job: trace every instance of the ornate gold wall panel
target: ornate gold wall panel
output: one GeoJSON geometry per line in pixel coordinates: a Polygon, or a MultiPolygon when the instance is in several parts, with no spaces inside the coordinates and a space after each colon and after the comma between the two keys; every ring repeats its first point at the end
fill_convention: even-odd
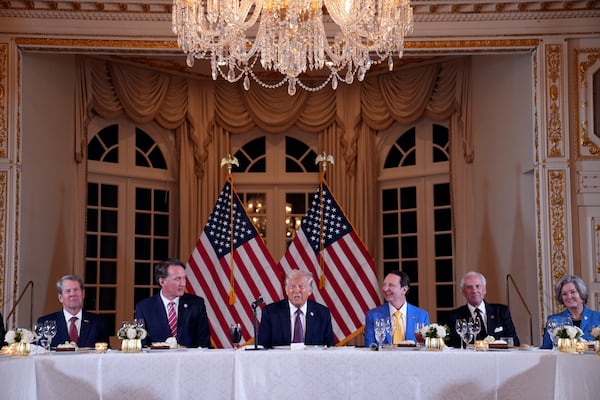
{"type": "MultiPolygon", "coordinates": [[[[594,104],[593,73],[600,73],[600,49],[576,49],[577,67],[578,101],[577,102],[577,131],[578,135],[577,156],[581,158],[596,159],[600,158],[600,138],[593,131],[600,132],[600,127],[594,127],[594,108],[599,106],[594,104]]],[[[600,94],[596,93],[596,102],[600,102],[600,94]]]]}
{"type": "Polygon", "coordinates": [[[564,157],[565,153],[565,143],[564,145],[565,136],[563,130],[564,124],[562,120],[561,111],[562,88],[561,81],[562,45],[551,44],[545,46],[546,62],[546,75],[548,79],[546,88],[547,92],[546,96],[547,100],[547,119],[546,123],[548,132],[547,139],[548,157],[564,157]]]}
{"type": "Polygon", "coordinates": [[[8,47],[5,43],[0,43],[0,158],[6,158],[7,156],[8,123],[7,108],[7,86],[8,88],[7,81],[8,51],[8,47]]]}
{"type": "MultiPolygon", "coordinates": [[[[566,172],[563,170],[548,170],[548,189],[550,213],[550,225],[551,240],[550,253],[551,275],[552,285],[569,272],[568,265],[568,224],[567,195],[566,172]]],[[[558,312],[557,305],[553,300],[553,310],[558,312]]]]}
{"type": "Polygon", "coordinates": [[[6,267],[6,243],[7,231],[6,227],[7,213],[7,195],[8,175],[8,171],[0,171],[0,310],[4,302],[4,284],[6,267]]]}

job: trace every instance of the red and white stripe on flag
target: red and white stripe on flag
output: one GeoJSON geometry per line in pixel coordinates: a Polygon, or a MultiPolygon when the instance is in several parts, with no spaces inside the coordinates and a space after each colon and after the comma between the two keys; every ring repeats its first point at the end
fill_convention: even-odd
{"type": "Polygon", "coordinates": [[[211,340],[216,348],[232,347],[229,335],[229,324],[239,322],[242,326],[242,344],[253,337],[253,319],[251,303],[261,296],[267,304],[282,298],[281,276],[277,272],[277,266],[260,235],[250,220],[233,186],[229,177],[218,198],[214,208],[188,261],[186,270],[188,291],[204,298],[207,304],[207,312],[211,328],[211,340]],[[235,301],[230,305],[231,277],[232,266],[233,270],[235,301]]]}
{"type": "Polygon", "coordinates": [[[333,329],[336,342],[341,343],[352,336],[364,324],[366,312],[370,309],[380,305],[379,289],[373,261],[364,244],[344,214],[324,180],[312,198],[310,206],[293,241],[280,261],[280,265],[285,272],[294,269],[309,270],[315,278],[314,296],[316,301],[327,306],[332,314],[333,329]],[[319,289],[319,281],[323,275],[324,287],[319,289]]]}

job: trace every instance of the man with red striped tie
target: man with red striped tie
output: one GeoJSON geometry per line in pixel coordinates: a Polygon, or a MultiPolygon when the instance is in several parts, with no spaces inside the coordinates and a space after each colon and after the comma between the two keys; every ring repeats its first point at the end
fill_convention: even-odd
{"type": "Polygon", "coordinates": [[[135,318],[144,320],[148,335],[144,341],[144,345],[149,345],[153,342],[163,342],[170,337],[175,337],[179,346],[210,348],[210,331],[204,298],[184,292],[186,284],[185,264],[175,258],[156,264],[155,271],[155,277],[161,287],[160,293],[140,301],[136,306],[135,318]]]}

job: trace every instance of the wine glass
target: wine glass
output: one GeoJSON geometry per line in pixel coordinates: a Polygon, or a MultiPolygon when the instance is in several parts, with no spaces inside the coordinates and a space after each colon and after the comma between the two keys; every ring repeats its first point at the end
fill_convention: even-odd
{"type": "Polygon", "coordinates": [[[240,341],[241,341],[242,335],[242,328],[240,323],[234,323],[230,325],[230,338],[234,346],[234,348],[237,348],[240,341]]]}
{"type": "Polygon", "coordinates": [[[44,336],[46,337],[47,341],[46,345],[47,347],[46,349],[49,353],[50,349],[52,340],[56,335],[57,331],[56,321],[54,320],[49,320],[44,322],[44,336]]]}
{"type": "Polygon", "coordinates": [[[416,341],[422,346],[424,344],[425,340],[425,339],[421,332],[422,328],[423,328],[427,325],[426,324],[422,322],[418,322],[416,323],[415,324],[415,330],[414,332],[416,341]]]}
{"type": "Polygon", "coordinates": [[[552,318],[547,321],[546,328],[547,332],[550,337],[552,342],[553,350],[557,350],[557,338],[554,334],[555,329],[561,325],[560,321],[557,319],[552,318]]]}
{"type": "Polygon", "coordinates": [[[379,319],[375,320],[375,339],[377,340],[379,349],[381,349],[386,336],[385,319],[379,319]]]}
{"type": "Polygon", "coordinates": [[[467,348],[471,341],[474,337],[473,332],[473,325],[471,320],[467,321],[466,321],[463,328],[464,332],[461,336],[465,344],[465,349],[467,348]]]}
{"type": "Polygon", "coordinates": [[[476,318],[472,320],[472,332],[474,337],[474,341],[476,340],[477,336],[481,331],[482,327],[481,326],[480,320],[476,318]]]}
{"type": "Polygon", "coordinates": [[[461,346],[461,351],[463,348],[463,337],[466,332],[467,328],[467,321],[464,319],[457,319],[455,322],[455,330],[459,336],[461,340],[460,344],[461,346]]]}
{"type": "Polygon", "coordinates": [[[145,320],[141,318],[139,318],[134,320],[134,324],[139,328],[145,329],[145,320]]]}
{"type": "Polygon", "coordinates": [[[35,335],[35,341],[39,347],[40,343],[41,345],[41,340],[44,335],[44,324],[38,322],[33,325],[33,332],[35,335]]]}

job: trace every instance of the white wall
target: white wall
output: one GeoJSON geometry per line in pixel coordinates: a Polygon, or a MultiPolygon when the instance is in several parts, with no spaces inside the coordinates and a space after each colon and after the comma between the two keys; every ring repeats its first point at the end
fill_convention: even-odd
{"type": "Polygon", "coordinates": [[[533,344],[540,343],[537,267],[536,254],[534,176],[532,171],[534,150],[533,138],[532,57],[528,54],[510,54],[506,55],[483,55],[474,57],[472,68],[473,129],[475,153],[473,168],[474,176],[474,225],[471,230],[475,264],[469,268],[483,272],[488,279],[486,299],[491,302],[509,303],[519,335],[523,341],[530,342],[529,321],[526,311],[512,285],[507,299],[507,273],[513,277],[533,316],[533,344]]]}
{"type": "MultiPolygon", "coordinates": [[[[22,152],[21,219],[19,287],[23,287],[29,279],[34,281],[34,299],[33,320],[44,313],[59,309],[55,285],[56,279],[73,270],[73,262],[75,193],[77,180],[74,159],[74,103],[75,65],[73,56],[67,55],[24,53],[22,61],[22,111],[22,152]]],[[[28,297],[19,306],[18,321],[19,326],[29,326],[29,302],[28,297]]]]}

